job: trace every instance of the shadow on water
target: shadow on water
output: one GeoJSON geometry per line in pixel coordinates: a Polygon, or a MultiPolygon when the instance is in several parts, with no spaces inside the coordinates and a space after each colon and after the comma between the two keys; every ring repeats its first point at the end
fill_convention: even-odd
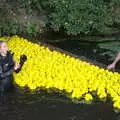
{"type": "Polygon", "coordinates": [[[49,42],[48,40],[48,43],[53,45],[55,46],[63,49],[79,56],[84,56],[93,60],[97,61],[101,63],[106,64],[112,61],[108,61],[109,57],[110,59],[110,56],[104,55],[104,56],[101,54],[99,53],[104,53],[104,52],[108,50],[106,49],[100,49],[97,43],[89,42],[88,43],[83,41],[84,42],[79,42],[79,40],[75,41],[74,40],[70,41],[64,40],[66,41],[54,42],[49,42]]]}
{"type": "Polygon", "coordinates": [[[64,100],[60,97],[57,96],[53,94],[50,95],[50,94],[43,95],[39,94],[24,94],[16,93],[12,92],[14,93],[8,93],[4,96],[0,97],[1,98],[0,105],[0,119],[3,120],[117,120],[116,115],[113,110],[111,105],[109,104],[104,103],[90,104],[75,104],[70,101],[71,100],[64,99],[64,100]]]}

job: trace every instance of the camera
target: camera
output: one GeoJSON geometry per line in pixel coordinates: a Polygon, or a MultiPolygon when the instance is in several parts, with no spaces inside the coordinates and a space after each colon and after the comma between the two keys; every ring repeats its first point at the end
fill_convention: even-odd
{"type": "Polygon", "coordinates": [[[27,56],[25,55],[21,55],[20,58],[20,65],[23,65],[26,60],[27,60],[27,56]]]}

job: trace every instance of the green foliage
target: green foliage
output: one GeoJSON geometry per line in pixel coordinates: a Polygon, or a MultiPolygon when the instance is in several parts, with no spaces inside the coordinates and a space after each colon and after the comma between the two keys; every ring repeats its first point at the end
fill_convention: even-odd
{"type": "Polygon", "coordinates": [[[31,23],[30,22],[27,26],[26,24],[26,27],[21,25],[21,24],[13,22],[14,21],[6,21],[8,22],[4,22],[4,23],[0,25],[0,36],[3,35],[11,35],[20,34],[21,35],[22,34],[32,36],[37,36],[38,31],[36,29],[36,25],[31,23]]]}
{"type": "Polygon", "coordinates": [[[40,5],[41,1],[42,0],[17,0],[17,1],[20,5],[22,8],[27,8],[28,10],[29,11],[35,9],[41,10],[41,3],[40,5]]]}
{"type": "Polygon", "coordinates": [[[8,22],[4,22],[4,23],[0,25],[0,35],[4,35],[2,34],[8,35],[15,34],[19,34],[20,31],[21,33],[20,29],[21,31],[20,26],[20,25],[13,22],[12,22],[6,21],[8,22]]]}
{"type": "Polygon", "coordinates": [[[8,20],[7,21],[2,18],[1,17],[0,23],[1,23],[0,28],[0,34],[4,33],[7,34],[20,34],[24,33],[30,35],[36,36],[37,34],[41,33],[41,29],[40,22],[38,22],[41,17],[41,15],[47,19],[44,25],[45,26],[48,22],[48,27],[52,28],[52,30],[57,31],[62,31],[68,34],[69,35],[77,35],[79,34],[90,35],[94,33],[97,34],[97,33],[110,34],[120,30],[120,14],[119,16],[120,10],[120,0],[17,0],[13,2],[8,2],[7,0],[3,0],[5,1],[1,3],[5,5],[8,4],[8,6],[13,6],[8,12],[6,8],[1,9],[1,16],[5,16],[3,15],[2,14],[3,13],[8,13],[7,19],[6,17],[4,18],[8,20]],[[21,19],[19,19],[19,14],[21,10],[23,12],[21,19]],[[26,23],[22,22],[25,21],[22,19],[26,17],[28,21],[26,23]],[[11,13],[11,12],[16,13],[16,14],[11,17],[9,13],[11,13]],[[34,22],[35,19],[37,19],[37,23],[36,21],[34,22]],[[32,20],[31,18],[33,18],[33,22],[32,20]],[[15,19],[17,18],[20,20],[15,19]]]}
{"type": "Polygon", "coordinates": [[[0,20],[0,36],[3,35],[12,35],[17,34],[22,35],[22,34],[35,37],[39,34],[44,31],[45,23],[43,19],[42,19],[42,15],[38,13],[41,9],[40,1],[38,0],[17,0],[13,2],[8,2],[8,0],[3,0],[5,1],[1,2],[3,6],[5,6],[6,7],[1,7],[0,10],[1,11],[0,14],[1,19],[0,20]],[[37,16],[37,15],[41,15],[41,16],[37,16]],[[8,6],[10,7],[7,7],[8,6]]]}
{"type": "Polygon", "coordinates": [[[59,31],[61,28],[65,30],[66,33],[70,35],[70,34],[75,35],[82,33],[84,34],[88,34],[96,32],[102,32],[107,26],[108,25],[112,25],[113,23],[112,13],[116,4],[120,3],[120,0],[43,0],[43,2],[42,2],[45,7],[45,8],[49,7],[49,13],[50,25],[55,31],[59,31]]]}
{"type": "Polygon", "coordinates": [[[28,24],[27,28],[27,32],[30,36],[32,33],[35,37],[37,32],[36,29],[36,25],[34,24],[28,24]]]}
{"type": "Polygon", "coordinates": [[[110,60],[114,60],[116,55],[117,55],[118,52],[120,52],[120,46],[119,42],[112,42],[110,43],[105,43],[107,44],[103,43],[99,44],[98,46],[103,49],[107,49],[105,50],[107,51],[101,54],[104,55],[106,54],[110,56],[111,57],[110,60]]]}

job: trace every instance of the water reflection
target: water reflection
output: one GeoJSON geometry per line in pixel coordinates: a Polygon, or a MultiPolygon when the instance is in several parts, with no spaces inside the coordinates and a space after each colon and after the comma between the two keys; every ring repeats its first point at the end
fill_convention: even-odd
{"type": "Polygon", "coordinates": [[[46,120],[116,120],[116,115],[113,110],[111,105],[110,104],[102,103],[86,105],[84,104],[75,104],[70,101],[71,100],[66,99],[62,99],[62,97],[60,96],[55,96],[54,94],[50,94],[52,95],[46,93],[46,96],[44,93],[38,94],[27,94],[12,92],[14,93],[8,93],[3,96],[0,97],[1,101],[0,102],[0,119],[5,120],[41,120],[39,119],[46,120]]]}

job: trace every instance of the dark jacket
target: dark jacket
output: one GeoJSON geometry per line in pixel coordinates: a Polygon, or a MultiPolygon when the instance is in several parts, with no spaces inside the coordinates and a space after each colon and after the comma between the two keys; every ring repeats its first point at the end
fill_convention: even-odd
{"type": "Polygon", "coordinates": [[[8,51],[6,56],[4,56],[0,55],[0,92],[3,93],[9,89],[9,88],[13,86],[13,72],[15,71],[14,68],[15,63],[13,59],[13,55],[9,52],[8,51]]]}
{"type": "Polygon", "coordinates": [[[12,54],[9,52],[8,51],[6,56],[4,56],[0,55],[0,80],[4,79],[4,78],[12,76],[12,75],[14,71],[14,67],[15,63],[14,63],[12,54]]]}
{"type": "Polygon", "coordinates": [[[13,59],[13,54],[12,54],[9,52],[8,51],[6,56],[4,56],[0,55],[0,91],[3,93],[5,91],[13,85],[13,72],[17,72],[16,73],[20,72],[20,70],[21,70],[24,63],[27,59],[27,56],[23,55],[20,56],[20,68],[16,70],[14,70],[14,67],[15,63],[13,59]]]}
{"type": "Polygon", "coordinates": [[[0,55],[0,79],[4,79],[6,77],[12,76],[13,72],[15,72],[17,73],[21,70],[21,66],[19,69],[15,70],[14,71],[14,67],[15,63],[13,59],[13,55],[9,52],[8,51],[6,56],[4,56],[0,55]]]}

